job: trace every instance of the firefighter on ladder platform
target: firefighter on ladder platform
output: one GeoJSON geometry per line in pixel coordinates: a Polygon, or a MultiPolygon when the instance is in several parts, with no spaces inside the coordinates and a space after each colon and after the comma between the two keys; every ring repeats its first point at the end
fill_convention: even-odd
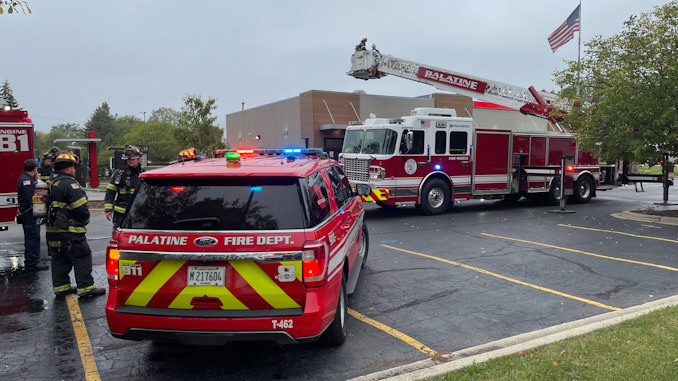
{"type": "Polygon", "coordinates": [[[135,190],[139,183],[139,176],[143,171],[139,161],[142,154],[136,146],[128,145],[125,150],[121,158],[127,162],[127,167],[115,170],[107,187],[104,203],[106,218],[113,221],[113,233],[120,226],[126,214],[128,205],[135,190]]]}

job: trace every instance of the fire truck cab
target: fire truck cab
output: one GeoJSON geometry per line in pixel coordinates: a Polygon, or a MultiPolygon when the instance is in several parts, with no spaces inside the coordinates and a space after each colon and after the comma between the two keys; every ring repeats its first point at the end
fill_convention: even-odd
{"type": "Polygon", "coordinates": [[[225,153],[221,158],[205,159],[195,155],[182,155],[179,163],[143,173],[123,225],[115,232],[107,250],[107,267],[110,289],[106,310],[109,328],[114,337],[135,340],[146,339],[204,345],[218,345],[235,340],[269,340],[284,344],[321,340],[327,346],[341,345],[346,338],[347,296],[353,293],[368,252],[368,233],[365,224],[363,207],[337,162],[329,159],[319,150],[245,150],[225,153]]]}
{"type": "Polygon", "coordinates": [[[411,115],[396,119],[373,118],[347,127],[343,148],[339,159],[353,186],[370,186],[371,194],[364,200],[374,201],[383,206],[414,204],[426,214],[440,214],[453,206],[455,200],[504,198],[516,200],[523,196],[543,195],[552,205],[559,203],[561,161],[562,157],[572,157],[564,193],[580,203],[586,203],[594,196],[597,188],[616,181],[614,168],[601,169],[597,159],[589,153],[578,150],[573,134],[556,132],[515,132],[507,130],[478,129],[471,118],[457,117],[454,109],[418,108],[411,111],[411,115]]]}
{"type": "Polygon", "coordinates": [[[26,110],[12,110],[3,108],[3,103],[0,98],[0,160],[2,164],[0,168],[0,231],[7,230],[14,222],[18,204],[17,191],[17,181],[23,170],[23,164],[25,160],[34,158],[34,126],[26,110]]]}

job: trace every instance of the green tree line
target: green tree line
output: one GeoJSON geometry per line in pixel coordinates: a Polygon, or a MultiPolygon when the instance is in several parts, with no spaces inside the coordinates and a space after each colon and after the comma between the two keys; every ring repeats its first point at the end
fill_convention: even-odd
{"type": "MultiPolygon", "coordinates": [[[[183,107],[179,110],[163,107],[153,110],[146,121],[136,116],[113,114],[108,104],[104,102],[95,110],[82,127],[76,123],[59,124],[52,126],[49,132],[37,131],[35,145],[36,157],[41,158],[55,145],[62,151],[69,151],[68,143],[53,143],[57,139],[88,138],[88,131],[94,131],[101,142],[97,144],[97,170],[100,177],[110,173],[110,159],[116,152],[111,148],[122,148],[127,145],[148,146],[148,161],[153,165],[165,165],[176,159],[180,150],[194,147],[199,154],[211,157],[217,148],[226,148],[224,129],[216,125],[217,117],[211,114],[216,108],[214,99],[210,97],[205,101],[198,95],[185,95],[183,107]]],[[[87,144],[79,143],[83,148],[80,154],[85,155],[87,144]]]]}

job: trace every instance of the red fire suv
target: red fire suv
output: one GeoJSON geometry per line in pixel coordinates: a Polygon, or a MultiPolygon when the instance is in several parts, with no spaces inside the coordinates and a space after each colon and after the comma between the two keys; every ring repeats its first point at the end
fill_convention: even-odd
{"type": "Polygon", "coordinates": [[[107,249],[107,270],[110,289],[106,312],[109,329],[114,337],[133,340],[179,341],[186,344],[217,345],[236,340],[270,340],[283,344],[320,340],[330,346],[341,345],[346,337],[347,296],[353,292],[368,253],[368,233],[364,221],[364,211],[359,197],[353,192],[345,175],[336,161],[327,159],[321,150],[248,150],[240,153],[230,152],[223,158],[186,161],[143,173],[124,223],[115,233],[107,249]]]}

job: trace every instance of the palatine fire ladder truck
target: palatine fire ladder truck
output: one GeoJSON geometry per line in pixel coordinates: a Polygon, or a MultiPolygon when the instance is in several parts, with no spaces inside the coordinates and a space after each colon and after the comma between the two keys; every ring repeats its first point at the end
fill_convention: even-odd
{"type": "Polygon", "coordinates": [[[552,111],[548,104],[557,100],[554,94],[528,89],[447,70],[379,53],[375,50],[361,50],[354,53],[351,60],[351,69],[347,74],[359,79],[369,80],[391,75],[431,85],[438,89],[448,91],[519,110],[523,113],[549,119],[558,131],[530,132],[478,128],[471,117],[458,117],[454,109],[432,108],[416,108],[407,116],[395,119],[373,118],[348,125],[340,158],[346,173],[354,187],[369,186],[372,194],[365,201],[375,201],[382,206],[414,204],[426,214],[440,214],[453,206],[455,200],[503,198],[509,200],[538,196],[555,205],[560,201],[560,172],[566,167],[564,193],[577,203],[587,203],[597,191],[613,188],[618,180],[616,165],[602,166],[592,154],[578,149],[573,134],[565,131],[551,115],[552,111]]]}

